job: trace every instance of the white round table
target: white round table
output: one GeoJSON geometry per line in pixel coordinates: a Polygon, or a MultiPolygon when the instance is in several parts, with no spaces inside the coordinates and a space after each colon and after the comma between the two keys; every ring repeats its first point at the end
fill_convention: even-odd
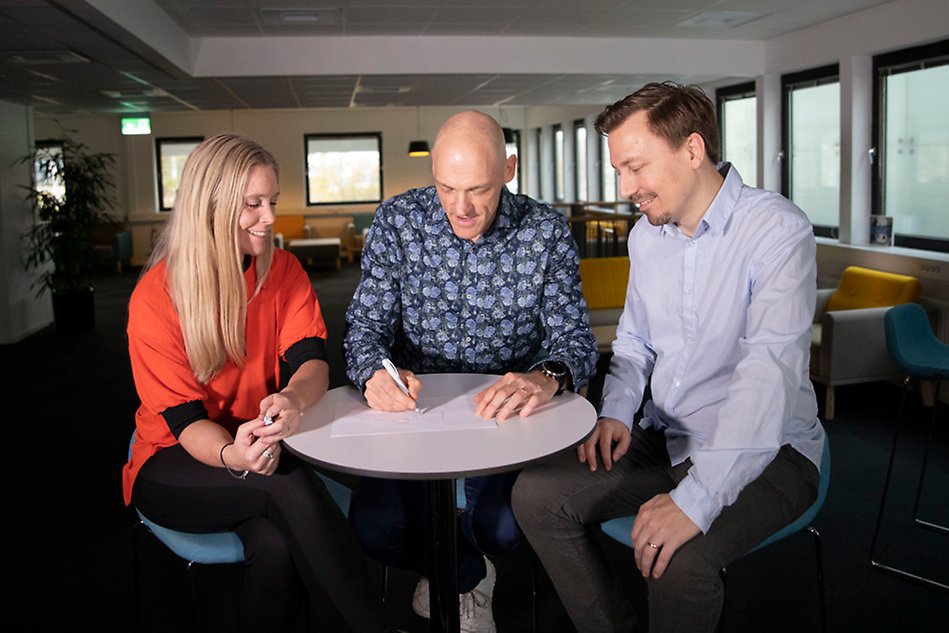
{"type": "Polygon", "coordinates": [[[424,385],[420,402],[430,399],[453,400],[424,415],[438,415],[445,428],[438,430],[413,431],[404,414],[390,414],[400,421],[400,432],[341,435],[333,432],[334,422],[343,415],[350,420],[363,412],[377,422],[381,413],[368,409],[361,393],[351,386],[332,389],[315,405],[303,413],[301,429],[283,442],[288,450],[305,460],[337,471],[365,476],[399,479],[424,479],[429,481],[429,505],[433,531],[433,572],[431,598],[432,627],[434,631],[458,632],[457,599],[441,599],[457,595],[455,479],[514,470],[576,444],[586,437],[596,424],[596,410],[585,398],[570,392],[561,394],[526,418],[517,416],[480,428],[450,428],[453,415],[460,419],[471,415],[470,396],[496,381],[500,376],[473,374],[430,374],[418,376],[424,385]]]}

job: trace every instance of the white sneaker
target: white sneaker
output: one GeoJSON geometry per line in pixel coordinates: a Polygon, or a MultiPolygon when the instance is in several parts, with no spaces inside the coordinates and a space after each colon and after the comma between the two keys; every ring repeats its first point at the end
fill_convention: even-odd
{"type": "Polygon", "coordinates": [[[414,612],[418,615],[426,619],[430,618],[430,587],[428,578],[421,576],[413,594],[412,601],[412,607],[414,612]]]}
{"type": "MultiPolygon", "coordinates": [[[[465,633],[495,633],[496,629],[492,609],[493,590],[496,580],[496,571],[492,562],[485,557],[486,567],[486,575],[473,590],[459,596],[459,608],[460,630],[465,633]]],[[[412,601],[413,612],[426,619],[430,618],[430,589],[429,580],[425,577],[421,577],[414,591],[412,601]]]]}
{"type": "Polygon", "coordinates": [[[460,596],[459,601],[459,608],[460,630],[464,633],[496,633],[496,628],[492,610],[493,594],[496,578],[496,571],[491,561],[485,558],[487,571],[486,575],[473,590],[460,596]]]}

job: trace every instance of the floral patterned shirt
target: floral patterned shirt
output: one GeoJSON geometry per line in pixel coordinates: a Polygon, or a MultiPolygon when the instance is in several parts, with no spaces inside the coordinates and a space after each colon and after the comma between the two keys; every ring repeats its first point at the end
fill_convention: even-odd
{"type": "Polygon", "coordinates": [[[491,228],[476,242],[456,237],[433,186],[408,191],[384,202],[377,210],[362,253],[362,278],[346,314],[344,349],[348,377],[360,390],[388,356],[396,365],[420,373],[496,373],[528,371],[545,358],[562,361],[569,367],[574,390],[585,385],[594,372],[598,353],[581,288],[576,245],[565,219],[550,207],[502,188],[498,214],[491,228]]]}

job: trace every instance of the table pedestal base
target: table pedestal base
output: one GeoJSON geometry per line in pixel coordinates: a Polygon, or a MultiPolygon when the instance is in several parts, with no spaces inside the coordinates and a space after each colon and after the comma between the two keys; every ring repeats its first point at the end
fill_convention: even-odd
{"type": "Polygon", "coordinates": [[[428,484],[432,537],[432,578],[430,578],[430,598],[431,630],[436,633],[459,633],[460,629],[458,612],[457,550],[456,479],[429,480],[428,484]]]}

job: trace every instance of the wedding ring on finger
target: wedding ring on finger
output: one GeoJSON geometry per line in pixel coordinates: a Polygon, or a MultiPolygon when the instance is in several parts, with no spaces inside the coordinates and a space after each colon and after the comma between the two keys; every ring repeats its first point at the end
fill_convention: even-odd
{"type": "Polygon", "coordinates": [[[533,394],[525,388],[521,387],[516,390],[524,394],[524,396],[528,397],[528,398],[532,396],[533,394]]]}
{"type": "Polygon", "coordinates": [[[275,457],[273,453],[268,449],[265,449],[262,454],[265,457],[269,460],[273,460],[275,457]]]}
{"type": "Polygon", "coordinates": [[[647,545],[651,548],[655,549],[659,549],[659,546],[651,542],[647,542],[647,545]]]}

